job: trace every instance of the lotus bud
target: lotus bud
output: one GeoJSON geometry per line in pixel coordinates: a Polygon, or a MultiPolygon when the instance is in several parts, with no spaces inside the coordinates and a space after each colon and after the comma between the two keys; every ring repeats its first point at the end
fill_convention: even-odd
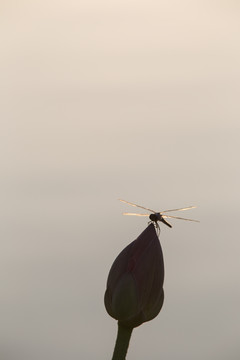
{"type": "Polygon", "coordinates": [[[139,236],[136,240],[132,242],[126,247],[122,251],[117,257],[111,267],[107,281],[107,287],[104,299],[106,309],[109,315],[118,321],[120,325],[130,328],[136,327],[147,321],[151,320],[157,316],[162,307],[164,299],[163,283],[164,279],[164,264],[162,250],[154,225],[150,224],[139,236]]]}

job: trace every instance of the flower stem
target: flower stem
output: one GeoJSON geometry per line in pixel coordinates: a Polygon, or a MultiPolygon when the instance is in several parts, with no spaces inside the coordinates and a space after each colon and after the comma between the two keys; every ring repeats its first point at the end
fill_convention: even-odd
{"type": "Polygon", "coordinates": [[[125,360],[132,332],[133,328],[128,328],[118,323],[118,330],[117,337],[116,341],[113,355],[112,360],[125,360]]]}

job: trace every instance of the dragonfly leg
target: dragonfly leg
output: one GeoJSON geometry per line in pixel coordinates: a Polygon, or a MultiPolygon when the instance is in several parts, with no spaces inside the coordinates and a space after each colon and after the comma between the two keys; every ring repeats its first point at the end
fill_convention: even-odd
{"type": "Polygon", "coordinates": [[[148,224],[149,224],[153,223],[156,229],[157,235],[159,238],[160,232],[161,230],[159,225],[157,221],[149,221],[148,224]]]}

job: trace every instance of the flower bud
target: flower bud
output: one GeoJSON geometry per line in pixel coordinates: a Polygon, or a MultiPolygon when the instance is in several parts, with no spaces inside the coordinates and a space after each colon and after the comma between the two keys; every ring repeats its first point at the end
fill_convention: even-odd
{"type": "Polygon", "coordinates": [[[164,277],[164,266],[162,250],[154,225],[150,224],[139,236],[136,240],[132,242],[126,247],[122,251],[115,260],[110,270],[107,282],[107,287],[104,299],[106,309],[109,315],[118,320],[121,325],[132,328],[136,327],[147,321],[151,320],[157,316],[162,307],[164,299],[163,285],[164,277]]]}

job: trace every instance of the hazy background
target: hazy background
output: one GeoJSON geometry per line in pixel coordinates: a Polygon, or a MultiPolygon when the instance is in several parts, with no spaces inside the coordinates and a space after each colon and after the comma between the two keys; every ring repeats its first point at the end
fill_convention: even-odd
{"type": "Polygon", "coordinates": [[[119,197],[158,210],[194,205],[199,207],[183,214],[201,220],[200,224],[174,220],[172,229],[162,226],[161,238],[166,268],[164,306],[158,318],[134,330],[128,356],[128,360],[184,360],[238,360],[240,355],[240,318],[239,314],[240,294],[239,184],[240,180],[239,154],[240,26],[240,4],[235,0],[209,1],[153,1],[114,0],[110,1],[2,0],[0,4],[1,55],[0,59],[1,185],[0,310],[0,360],[43,360],[111,359],[118,324],[105,311],[103,299],[108,271],[117,254],[143,231],[148,222],[145,218],[122,217],[121,212],[136,210],[117,201],[119,197]]]}

